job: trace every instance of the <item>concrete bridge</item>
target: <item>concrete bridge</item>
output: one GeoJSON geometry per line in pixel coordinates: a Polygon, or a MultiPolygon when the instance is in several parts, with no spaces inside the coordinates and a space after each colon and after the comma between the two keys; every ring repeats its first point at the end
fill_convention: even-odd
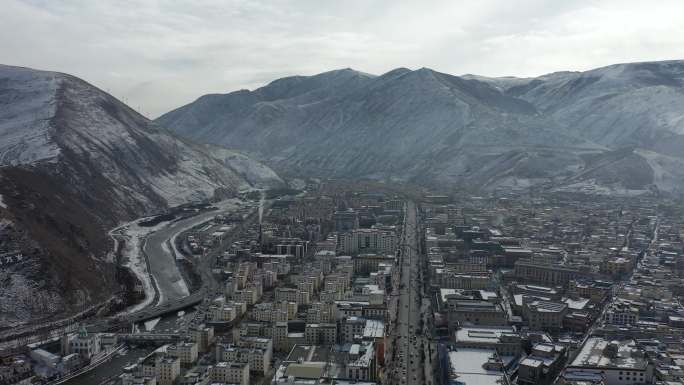
{"type": "Polygon", "coordinates": [[[87,329],[92,332],[105,332],[128,327],[133,323],[138,323],[175,313],[179,311],[198,304],[204,300],[205,296],[205,290],[203,289],[186,297],[173,301],[168,302],[160,306],[149,307],[134,313],[95,321],[87,325],[87,329]]]}

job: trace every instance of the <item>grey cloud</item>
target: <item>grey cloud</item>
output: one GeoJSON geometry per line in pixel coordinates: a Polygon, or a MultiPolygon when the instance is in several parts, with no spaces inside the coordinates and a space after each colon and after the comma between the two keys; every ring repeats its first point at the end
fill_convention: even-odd
{"type": "Polygon", "coordinates": [[[381,73],[400,66],[415,68],[424,66],[455,74],[472,73],[494,76],[509,75],[527,76],[560,70],[581,70],[616,62],[684,57],[684,27],[677,18],[684,13],[684,4],[679,1],[660,1],[657,8],[641,1],[595,0],[565,1],[527,0],[518,1],[382,0],[315,1],[311,0],[242,1],[238,0],[162,1],[127,0],[123,1],[4,0],[0,17],[0,62],[72,73],[126,100],[151,118],[190,101],[203,94],[257,87],[277,77],[296,74],[311,74],[337,68],[349,67],[372,73],[381,73]]]}

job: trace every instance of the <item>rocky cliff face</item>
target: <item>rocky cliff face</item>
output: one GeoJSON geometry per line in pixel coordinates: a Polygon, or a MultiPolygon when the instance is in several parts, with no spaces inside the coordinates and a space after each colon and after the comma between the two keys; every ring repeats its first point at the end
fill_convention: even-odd
{"type": "Polygon", "coordinates": [[[684,175],[680,170],[684,148],[682,140],[684,61],[621,64],[584,72],[555,73],[535,78],[488,78],[471,75],[459,77],[436,72],[425,68],[413,71],[401,68],[377,77],[347,69],[312,76],[280,79],[254,91],[240,91],[222,95],[206,95],[192,103],[163,115],[157,122],[185,137],[252,152],[280,170],[302,174],[399,179],[427,183],[482,188],[539,186],[604,193],[639,193],[651,191],[680,192],[684,186],[684,175]],[[635,169],[636,177],[624,173],[635,169]]]}
{"type": "Polygon", "coordinates": [[[105,232],[121,221],[160,211],[185,202],[219,198],[256,185],[266,186],[283,182],[271,169],[240,153],[226,154],[224,149],[191,144],[171,134],[104,92],[79,79],[68,75],[0,65],[0,192],[3,204],[0,210],[3,220],[11,225],[0,236],[9,241],[3,252],[23,254],[26,258],[3,271],[0,298],[8,308],[2,310],[6,322],[19,321],[44,312],[51,314],[65,309],[76,309],[109,297],[117,288],[110,251],[112,245],[105,232]],[[50,309],[32,305],[31,292],[55,299],[50,309]]]}

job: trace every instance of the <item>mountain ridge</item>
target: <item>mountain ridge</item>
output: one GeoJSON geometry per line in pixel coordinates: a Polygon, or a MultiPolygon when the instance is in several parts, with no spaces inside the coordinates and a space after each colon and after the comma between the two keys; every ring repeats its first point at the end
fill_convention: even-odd
{"type": "MultiPolygon", "coordinates": [[[[213,105],[188,104],[158,118],[157,123],[192,140],[213,142],[231,148],[249,151],[280,171],[300,175],[363,177],[382,179],[418,181],[435,185],[492,189],[517,180],[521,185],[568,189],[568,181],[575,181],[588,164],[587,155],[610,157],[612,152],[630,148],[639,165],[648,164],[651,169],[637,190],[626,174],[596,173],[598,179],[581,182],[600,186],[596,191],[683,192],[684,181],[663,183],[654,176],[655,159],[667,163],[684,155],[684,112],[684,69],[684,61],[672,61],[616,64],[582,72],[561,71],[532,78],[490,78],[474,75],[455,76],[424,68],[413,70],[398,68],[381,75],[367,77],[351,85],[333,81],[326,83],[316,92],[307,92],[308,104],[297,104],[298,97],[289,97],[263,102],[260,98],[277,80],[254,90],[232,95],[234,105],[240,104],[240,110],[214,101],[213,105]],[[202,122],[188,119],[201,111],[202,122]]],[[[666,168],[659,171],[678,180],[680,172],[666,168]]],[[[327,72],[311,77],[298,77],[298,82],[332,73],[327,72]]],[[[621,158],[631,163],[632,156],[621,158]]]]}

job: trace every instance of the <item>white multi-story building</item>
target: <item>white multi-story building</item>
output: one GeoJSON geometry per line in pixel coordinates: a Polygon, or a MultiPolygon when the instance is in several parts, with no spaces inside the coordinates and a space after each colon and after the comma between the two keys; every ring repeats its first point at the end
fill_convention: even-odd
{"type": "Polygon", "coordinates": [[[267,374],[271,367],[270,364],[272,357],[272,349],[269,344],[269,348],[265,349],[254,347],[243,347],[231,346],[222,348],[218,361],[248,363],[249,365],[249,370],[253,372],[257,372],[263,375],[267,374]]]}
{"type": "Polygon", "coordinates": [[[362,339],[364,332],[366,323],[366,319],[354,316],[342,318],[340,329],[340,343],[353,343],[357,339],[362,339]]]}
{"type": "Polygon", "coordinates": [[[493,284],[492,277],[490,273],[459,274],[447,269],[437,269],[436,274],[437,280],[441,288],[458,289],[462,289],[481,290],[490,288],[493,284]]]}
{"type": "Polygon", "coordinates": [[[198,347],[197,343],[193,342],[183,342],[176,345],[172,345],[167,348],[167,354],[173,357],[179,357],[181,365],[188,365],[193,364],[197,361],[198,355],[198,347]]]}
{"type": "Polygon", "coordinates": [[[605,319],[606,323],[616,325],[633,325],[637,323],[639,319],[639,313],[638,308],[634,307],[627,303],[613,303],[606,310],[605,315],[605,319]]]}
{"type": "Polygon", "coordinates": [[[276,322],[273,328],[273,349],[277,351],[282,352],[286,351],[289,345],[288,330],[288,322],[276,322]]]}
{"type": "Polygon", "coordinates": [[[528,301],[526,296],[525,297],[522,310],[523,316],[532,330],[561,330],[563,327],[563,320],[568,312],[568,305],[564,303],[560,303],[549,301],[534,300],[528,301]]]}
{"type": "Polygon", "coordinates": [[[263,270],[268,271],[275,273],[277,278],[278,274],[280,276],[289,274],[291,267],[288,261],[271,261],[263,263],[263,270]]]}
{"type": "Polygon", "coordinates": [[[606,340],[600,337],[590,337],[583,345],[578,355],[565,370],[564,378],[585,378],[589,375],[594,375],[601,379],[605,385],[632,385],[653,383],[654,368],[643,351],[636,347],[635,340],[606,340]]]}
{"type": "Polygon", "coordinates": [[[332,301],[326,301],[324,302],[316,302],[311,305],[307,311],[307,323],[332,323],[336,322],[337,316],[337,308],[336,304],[332,301]]]}
{"type": "Polygon", "coordinates": [[[350,349],[349,356],[349,361],[345,368],[346,372],[346,377],[355,381],[373,381],[376,379],[375,364],[376,364],[374,347],[373,343],[366,343],[364,344],[353,344],[350,349]]]}
{"type": "Polygon", "coordinates": [[[287,313],[281,312],[274,308],[273,303],[268,302],[266,303],[262,303],[256,304],[252,310],[252,318],[256,321],[262,322],[266,322],[287,321],[287,313]]]}
{"type": "Polygon", "coordinates": [[[179,357],[165,357],[157,362],[156,369],[156,376],[158,380],[158,385],[173,385],[176,380],[180,374],[181,363],[179,357]]]}
{"type": "Polygon", "coordinates": [[[236,317],[236,309],[232,306],[226,304],[224,305],[215,305],[210,307],[209,310],[211,315],[211,319],[215,321],[226,321],[228,322],[234,320],[236,317]]]}
{"type": "Polygon", "coordinates": [[[340,234],[338,238],[338,253],[343,254],[356,254],[364,252],[374,252],[393,255],[396,253],[398,241],[397,236],[394,232],[376,229],[355,229],[348,232],[340,234]]]}
{"type": "Polygon", "coordinates": [[[245,385],[249,384],[249,363],[227,362],[219,362],[211,368],[211,379],[215,382],[245,385]]]}
{"type": "Polygon", "coordinates": [[[294,302],[298,305],[308,305],[310,302],[310,292],[304,291],[298,289],[290,288],[277,288],[275,291],[275,300],[279,302],[281,301],[294,302]]]}
{"type": "Polygon", "coordinates": [[[316,324],[306,324],[305,329],[305,340],[308,345],[335,345],[337,338],[337,325],[334,323],[319,324],[315,323],[316,324]]]}
{"type": "Polygon", "coordinates": [[[100,334],[96,333],[88,333],[86,329],[82,327],[74,338],[69,341],[69,352],[77,354],[86,360],[99,353],[101,349],[100,334]]]}
{"type": "Polygon", "coordinates": [[[213,327],[206,327],[202,325],[192,331],[192,336],[195,342],[197,343],[199,352],[207,352],[214,341],[214,331],[213,327]]]}
{"type": "Polygon", "coordinates": [[[248,305],[253,305],[257,303],[260,298],[258,291],[255,287],[250,286],[244,289],[235,291],[232,298],[239,301],[244,302],[248,305]]]}
{"type": "Polygon", "coordinates": [[[157,378],[154,376],[137,376],[133,374],[129,373],[124,373],[121,377],[121,385],[157,385],[157,378]]]}

